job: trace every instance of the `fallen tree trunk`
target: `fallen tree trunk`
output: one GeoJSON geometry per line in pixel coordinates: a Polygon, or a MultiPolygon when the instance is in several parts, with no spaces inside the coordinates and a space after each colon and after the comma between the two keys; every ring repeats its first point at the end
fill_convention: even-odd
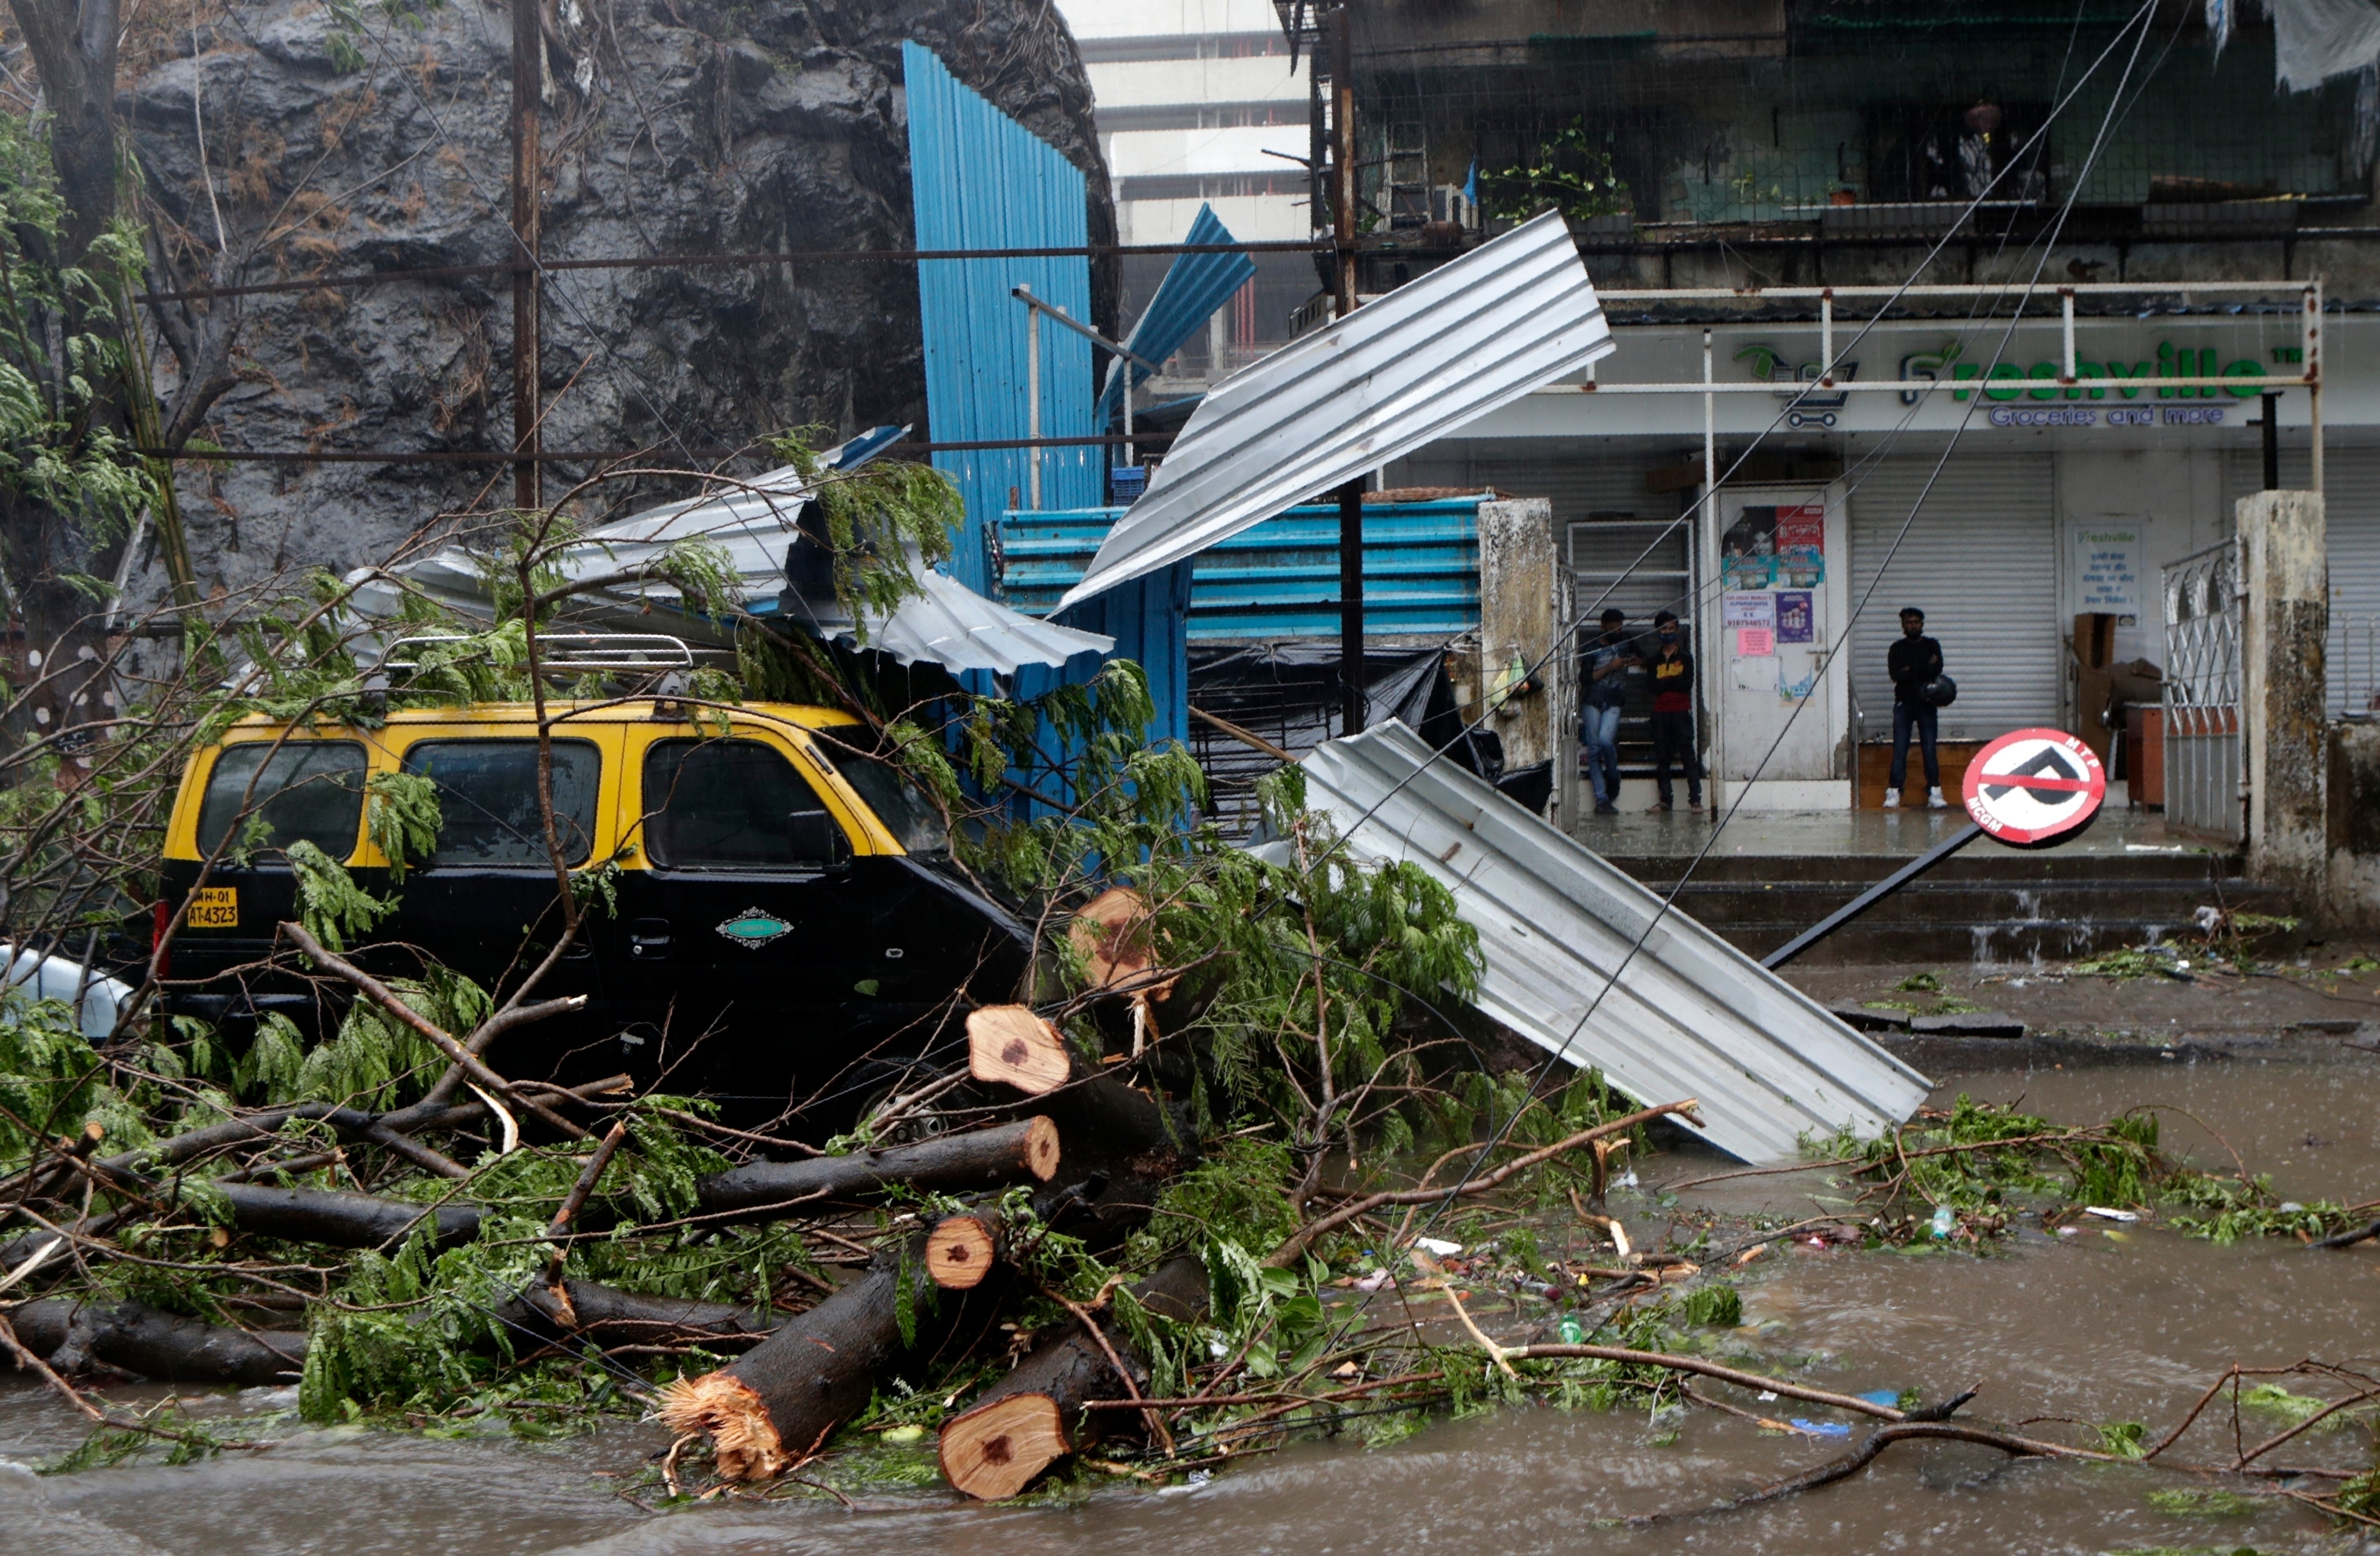
{"type": "Polygon", "coordinates": [[[987,1211],[954,1214],[942,1219],[929,1234],[925,1245],[926,1271],[938,1286],[947,1290],[968,1290],[983,1282],[1006,1250],[1005,1228],[994,1214],[987,1211]]]}
{"type": "Polygon", "coordinates": [[[495,1310],[496,1321],[518,1339],[537,1345],[585,1340],[601,1346],[697,1344],[724,1348],[754,1343],[788,1321],[787,1315],[686,1299],[641,1295],[589,1282],[566,1280],[556,1285],[537,1284],[495,1310]]]}
{"type": "Polygon", "coordinates": [[[256,1386],[295,1382],[303,1368],[308,1341],[305,1331],[249,1331],[171,1314],[131,1301],[95,1305],[63,1299],[40,1299],[23,1304],[6,1315],[23,1347],[60,1372],[73,1372],[96,1362],[159,1381],[256,1386]]]}
{"type": "Polygon", "coordinates": [[[236,1230],[294,1241],[347,1247],[394,1247],[427,1217],[434,1216],[433,1246],[442,1250],[477,1239],[481,1213],[475,1206],[453,1204],[434,1208],[351,1192],[242,1184],[218,1184],[212,1186],[230,1202],[236,1230]]]}
{"type": "Polygon", "coordinates": [[[897,1251],[880,1254],[865,1276],[793,1319],[735,1364],[699,1377],[677,1379],[662,1390],[659,1418],[674,1432],[709,1437],[721,1476],[732,1480],[766,1480],[791,1469],[815,1453],[837,1426],[867,1405],[881,1376],[931,1358],[955,1338],[971,1343],[973,1327],[990,1322],[1002,1282],[990,1280],[967,1292],[941,1292],[926,1273],[921,1236],[897,1251]]]}
{"type": "Polygon", "coordinates": [[[1048,1183],[1060,1162],[1060,1127],[1045,1118],[1037,1117],[987,1129],[941,1137],[911,1145],[785,1162],[750,1162],[697,1184],[701,1210],[719,1220],[778,1219],[856,1201],[894,1184],[938,1192],[965,1192],[995,1187],[1027,1179],[1048,1183]]]}
{"type": "MultiPolygon", "coordinates": [[[[1130,1411],[1084,1413],[1086,1403],[1137,1396],[1148,1386],[1148,1368],[1123,1341],[1111,1337],[1106,1346],[1078,1319],[1026,1356],[1007,1377],[986,1391],[968,1409],[943,1426],[938,1445],[941,1467],[953,1488],[980,1500],[1001,1500],[1016,1495],[1053,1462],[1089,1445],[1130,1411]],[[1117,1370],[1116,1359],[1133,1371],[1129,1383],[1117,1370]]],[[[1148,1281],[1131,1288],[1132,1295],[1152,1310],[1176,1321],[1193,1322],[1205,1312],[1208,1293],[1206,1269],[1200,1259],[1184,1255],[1160,1267],[1148,1281]]]]}

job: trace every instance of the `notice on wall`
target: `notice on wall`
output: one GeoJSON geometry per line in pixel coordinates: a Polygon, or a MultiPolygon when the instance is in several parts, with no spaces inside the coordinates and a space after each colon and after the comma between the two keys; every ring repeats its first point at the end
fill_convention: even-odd
{"type": "Polygon", "coordinates": [[[2073,530],[2078,612],[2137,617],[2143,612],[2143,549],[2141,529],[2135,525],[2082,525],[2073,530]]]}
{"type": "Polygon", "coordinates": [[[1723,625],[1730,628],[1751,627],[1775,628],[1777,621],[1777,595],[1766,590],[1730,591],[1723,595],[1723,625]]]}
{"type": "Polygon", "coordinates": [[[1808,644],[1815,639],[1814,592],[1806,590],[1787,590],[1776,594],[1776,617],[1777,641],[1787,644],[1808,644]]]}
{"type": "Polygon", "coordinates": [[[1773,657],[1776,652],[1777,634],[1775,629],[1768,627],[1744,626],[1736,628],[1735,654],[1741,658],[1754,658],[1773,657]]]}

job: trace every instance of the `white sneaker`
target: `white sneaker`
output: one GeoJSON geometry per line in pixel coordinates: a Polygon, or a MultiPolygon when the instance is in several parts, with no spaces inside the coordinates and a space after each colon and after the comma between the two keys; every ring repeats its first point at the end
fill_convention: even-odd
{"type": "Polygon", "coordinates": [[[1928,790],[1928,805],[1935,808],[1947,808],[1947,802],[1940,787],[1933,787],[1928,790]]]}
{"type": "Polygon", "coordinates": [[[1896,808],[1901,806],[1901,790],[1888,788],[1885,793],[1882,805],[1886,808],[1896,808]]]}

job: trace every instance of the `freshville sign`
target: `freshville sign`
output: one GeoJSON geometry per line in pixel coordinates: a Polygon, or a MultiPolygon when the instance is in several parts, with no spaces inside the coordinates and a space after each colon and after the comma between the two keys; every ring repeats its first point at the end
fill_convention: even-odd
{"type": "MultiPolygon", "coordinates": [[[[2024,365],[1962,360],[1963,344],[1952,339],[1935,352],[1915,353],[1901,359],[1903,379],[1948,380],[1969,385],[1952,390],[1954,401],[1968,402],[1979,389],[1985,399],[1997,402],[2107,399],[2108,385],[2059,384],[2061,366],[2056,359],[2024,365]]],[[[2153,359],[2131,361],[2076,359],[2077,378],[2116,380],[2182,377],[2257,379],[2267,370],[2253,359],[2239,359],[2220,366],[2217,348],[2178,346],[2169,340],[2157,342],[2153,359]]],[[[2254,398],[2266,391],[2253,383],[2240,385],[2160,386],[2153,392],[2157,400],[2254,398]]],[[[2143,387],[2118,383],[2113,387],[2119,398],[2129,401],[2143,394],[2143,387]]],[[[1925,391],[1906,390],[1900,395],[1904,404],[1914,404],[1925,391]]],[[[2115,422],[2111,424],[2147,425],[2147,421],[2115,422]]]]}

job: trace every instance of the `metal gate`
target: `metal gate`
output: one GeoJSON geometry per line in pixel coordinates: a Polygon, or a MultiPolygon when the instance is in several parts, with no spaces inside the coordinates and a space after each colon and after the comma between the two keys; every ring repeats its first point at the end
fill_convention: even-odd
{"type": "Polygon", "coordinates": [[[2228,541],[2167,565],[2164,571],[2167,662],[2164,687],[2164,748],[2166,808],[2168,822],[2234,844],[2244,840],[2246,808],[2241,686],[2241,601],[2237,541],[2228,541]]]}

